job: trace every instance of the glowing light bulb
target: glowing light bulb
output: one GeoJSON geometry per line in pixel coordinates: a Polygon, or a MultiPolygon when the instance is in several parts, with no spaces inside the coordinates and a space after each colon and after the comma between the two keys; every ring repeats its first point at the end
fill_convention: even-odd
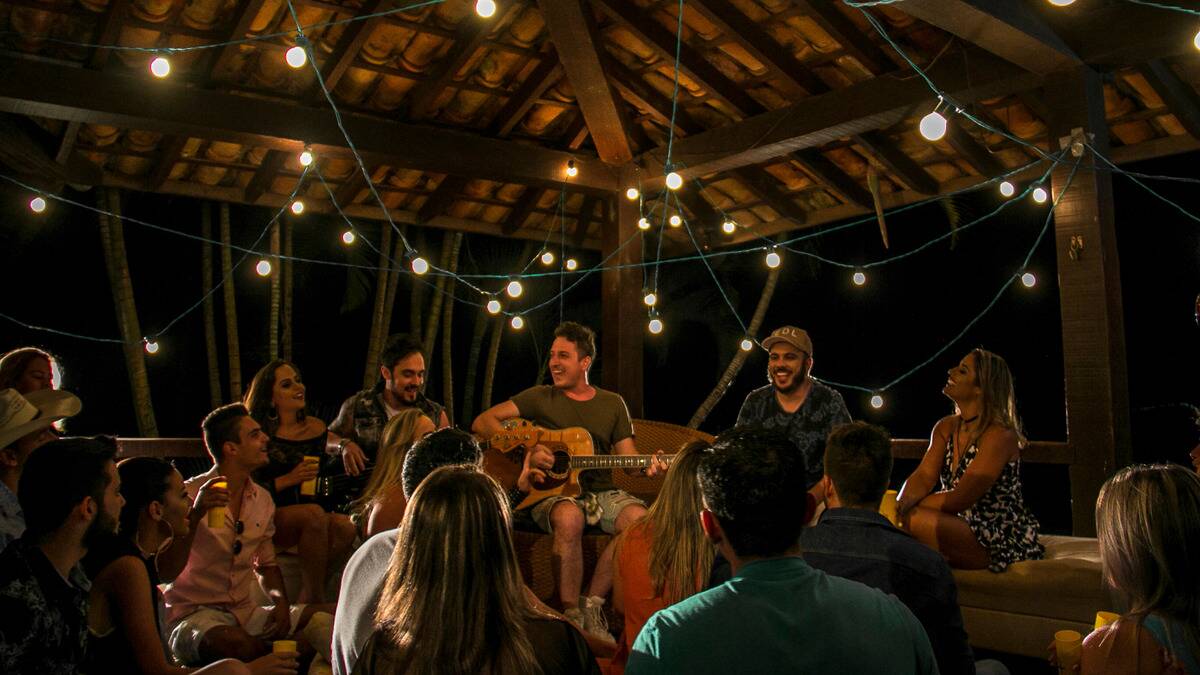
{"type": "Polygon", "coordinates": [[[341,238],[344,244],[349,245],[354,243],[356,239],[356,236],[354,232],[350,230],[347,230],[342,234],[341,238]]]}
{"type": "Polygon", "coordinates": [[[724,233],[729,234],[733,234],[736,230],[736,223],[730,220],[726,220],[722,225],[722,229],[724,233]]]}
{"type": "Polygon", "coordinates": [[[572,258],[568,258],[565,262],[565,266],[568,271],[573,271],[577,269],[578,265],[578,261],[572,258]]]}
{"type": "Polygon", "coordinates": [[[748,338],[743,338],[740,343],[741,350],[747,352],[751,351],[754,345],[754,342],[748,338]]]}
{"type": "Polygon", "coordinates": [[[285,54],[285,59],[288,65],[294,69],[298,69],[304,66],[307,62],[307,53],[303,47],[297,45],[288,49],[285,54]]]}
{"type": "Polygon", "coordinates": [[[494,0],[477,0],[475,6],[475,10],[478,15],[483,18],[490,18],[497,12],[497,6],[494,0]]]}
{"type": "Polygon", "coordinates": [[[882,409],[884,402],[882,395],[876,394],[871,397],[870,402],[871,407],[875,409],[882,409]]]}
{"type": "Polygon", "coordinates": [[[493,298],[486,303],[486,309],[488,313],[494,315],[498,314],[501,310],[501,303],[497,300],[493,298]]]}
{"type": "Polygon", "coordinates": [[[301,165],[306,167],[312,165],[314,158],[314,156],[311,150],[306,147],[299,155],[299,162],[301,165]]]}
{"type": "Polygon", "coordinates": [[[298,215],[302,214],[305,208],[304,204],[301,200],[297,199],[290,205],[290,209],[293,214],[298,215]]]}
{"type": "Polygon", "coordinates": [[[635,187],[631,187],[626,190],[625,194],[628,200],[636,200],[640,195],[639,189],[635,187]]]}
{"type": "Polygon", "coordinates": [[[941,113],[934,111],[922,118],[919,125],[920,132],[923,137],[930,141],[937,141],[943,138],[947,131],[947,120],[941,113]]]}
{"type": "Polygon", "coordinates": [[[523,328],[524,324],[524,321],[522,317],[518,315],[519,316],[513,316],[510,322],[511,327],[515,330],[519,330],[523,328]]]}
{"type": "Polygon", "coordinates": [[[45,199],[39,195],[30,200],[29,205],[30,210],[39,214],[44,212],[47,207],[47,203],[45,199]]]}
{"type": "Polygon", "coordinates": [[[1065,7],[1073,4],[1076,0],[1047,0],[1052,5],[1058,7],[1065,7]]]}
{"type": "Polygon", "coordinates": [[[1043,204],[1047,202],[1049,196],[1047,191],[1042,187],[1036,187],[1032,193],[1032,197],[1035,202],[1039,204],[1043,204]]]}
{"type": "Polygon", "coordinates": [[[157,353],[159,351],[160,347],[157,341],[148,338],[144,338],[144,348],[147,353],[152,355],[157,353]]]}
{"type": "Polygon", "coordinates": [[[651,292],[647,292],[644,297],[644,304],[651,307],[655,306],[657,301],[657,297],[655,293],[651,292]]]}
{"type": "Polygon", "coordinates": [[[673,171],[666,174],[665,182],[667,187],[672,190],[677,190],[682,187],[683,181],[681,176],[673,171]]]}
{"type": "Polygon", "coordinates": [[[1012,182],[1005,180],[1000,184],[999,189],[1000,194],[1006,198],[1011,197],[1015,194],[1016,188],[1012,182]]]}
{"type": "Polygon", "coordinates": [[[866,274],[860,271],[853,272],[852,279],[853,283],[857,286],[863,286],[866,282],[866,274]]]}
{"type": "Polygon", "coordinates": [[[773,269],[779,267],[781,263],[781,258],[777,252],[771,251],[766,255],[765,260],[767,267],[773,269]]]}
{"type": "Polygon", "coordinates": [[[649,321],[648,325],[648,329],[650,333],[655,334],[659,334],[664,330],[664,325],[662,321],[658,318],[654,318],[649,321]]]}
{"type": "Polygon", "coordinates": [[[150,70],[153,75],[158,78],[165,78],[170,75],[171,67],[169,60],[165,57],[160,56],[153,59],[150,64],[150,70]]]}
{"type": "Polygon", "coordinates": [[[257,275],[265,277],[271,274],[272,268],[271,263],[267,260],[263,259],[257,263],[255,268],[257,275]]]}
{"type": "Polygon", "coordinates": [[[424,275],[429,269],[429,264],[423,257],[414,257],[411,263],[411,268],[414,273],[420,275],[424,275]]]}
{"type": "Polygon", "coordinates": [[[1028,288],[1034,287],[1037,281],[1036,277],[1033,273],[1029,272],[1025,272],[1021,277],[1021,281],[1024,286],[1028,288]]]}
{"type": "Polygon", "coordinates": [[[677,214],[672,214],[669,219],[669,223],[671,227],[679,227],[682,223],[681,217],[677,214]]]}
{"type": "Polygon", "coordinates": [[[643,217],[639,219],[637,224],[639,229],[643,230],[647,230],[651,227],[650,223],[647,218],[643,217]]]}
{"type": "Polygon", "coordinates": [[[1198,31],[1193,39],[1193,44],[1196,49],[1200,51],[1200,31],[1198,31]]]}
{"type": "Polygon", "coordinates": [[[550,265],[554,262],[555,258],[553,252],[549,251],[545,251],[540,258],[541,262],[545,265],[550,265]]]}
{"type": "Polygon", "coordinates": [[[565,172],[567,176],[572,178],[578,175],[578,169],[575,164],[574,160],[569,160],[566,167],[565,172]]]}
{"type": "Polygon", "coordinates": [[[521,296],[523,292],[523,287],[519,280],[511,280],[506,287],[506,293],[513,298],[517,298],[521,296]]]}

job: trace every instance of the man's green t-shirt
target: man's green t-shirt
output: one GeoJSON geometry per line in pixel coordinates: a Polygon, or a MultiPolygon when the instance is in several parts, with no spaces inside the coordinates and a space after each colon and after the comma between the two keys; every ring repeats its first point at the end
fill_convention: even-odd
{"type": "MultiPolygon", "coordinates": [[[[596,387],[594,397],[586,401],[576,401],[551,385],[538,385],[522,391],[511,399],[518,409],[520,416],[548,429],[562,429],[570,427],[582,427],[588,430],[593,438],[595,454],[611,454],[612,445],[633,436],[632,424],[626,404],[619,394],[596,387]]],[[[581,489],[586,492],[597,492],[615,489],[610,470],[588,470],[580,474],[581,489]]]]}

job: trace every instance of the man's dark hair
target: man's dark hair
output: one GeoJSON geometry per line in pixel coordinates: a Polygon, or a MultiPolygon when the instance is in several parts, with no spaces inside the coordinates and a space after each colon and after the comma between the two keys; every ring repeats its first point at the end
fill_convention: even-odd
{"type": "Polygon", "coordinates": [[[878,426],[858,421],[839,425],[832,430],[827,439],[824,460],[825,473],[831,478],[841,502],[848,507],[877,507],[888,485],[893,464],[890,436],[886,430],[878,426]]]}
{"type": "Polygon", "coordinates": [[[103,508],[104,493],[111,479],[106,467],[113,462],[117,452],[117,445],[112,437],[68,437],[52,441],[34,450],[26,461],[19,480],[18,497],[25,520],[25,536],[35,541],[56,530],[64,524],[72,510],[85,498],[90,496],[103,508]]]}
{"type": "Polygon", "coordinates": [[[596,354],[595,332],[589,327],[573,321],[567,321],[558,325],[554,332],[554,337],[566,339],[574,344],[580,359],[587,357],[594,359],[596,354]]]}
{"type": "Polygon", "coordinates": [[[422,481],[435,470],[443,466],[463,464],[479,464],[482,460],[483,452],[476,438],[471,434],[461,430],[450,428],[446,428],[431,433],[415,443],[408,451],[402,467],[402,488],[406,498],[410,498],[422,481]]]}
{"type": "Polygon", "coordinates": [[[795,546],[803,526],[807,503],[806,466],[802,455],[785,435],[778,431],[745,426],[733,429],[718,436],[711,450],[700,463],[698,477],[706,506],[719,520],[721,528],[733,549],[740,556],[778,556],[795,546]]]}
{"type": "Polygon", "coordinates": [[[219,407],[207,415],[202,422],[202,428],[204,444],[214,463],[220,463],[222,456],[222,448],[226,442],[240,443],[239,427],[242,418],[250,416],[246,407],[238,402],[219,407]]]}
{"type": "Polygon", "coordinates": [[[424,357],[424,346],[420,338],[404,333],[402,334],[394,334],[388,337],[381,355],[380,364],[390,371],[395,367],[398,362],[414,353],[421,353],[424,357]]]}

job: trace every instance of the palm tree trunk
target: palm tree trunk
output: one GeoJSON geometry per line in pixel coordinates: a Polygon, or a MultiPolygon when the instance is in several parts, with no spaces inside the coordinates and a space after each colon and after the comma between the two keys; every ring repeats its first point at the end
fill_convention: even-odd
{"type": "Polygon", "coordinates": [[[385,224],[381,227],[382,233],[379,249],[379,261],[377,271],[377,279],[363,383],[364,389],[372,386],[378,377],[378,367],[383,338],[386,332],[385,319],[386,298],[389,285],[388,258],[387,254],[391,247],[391,229],[385,224]]]}
{"type": "Polygon", "coordinates": [[[225,282],[223,286],[223,301],[225,312],[229,374],[229,394],[231,400],[237,401],[242,399],[242,389],[240,355],[234,279],[232,272],[232,264],[229,204],[222,202],[219,208],[220,230],[222,245],[221,253],[222,273],[225,282]]]}
{"type": "Polygon", "coordinates": [[[492,405],[492,395],[495,372],[505,322],[502,316],[492,319],[492,332],[489,344],[487,362],[485,368],[481,394],[481,412],[489,409],[492,405]]]}
{"type": "MultiPolygon", "coordinates": [[[[699,407],[688,423],[689,428],[696,429],[706,418],[711,411],[722,398],[734,378],[739,372],[750,352],[738,349],[722,376],[708,396],[699,407]]],[[[775,268],[770,270],[748,329],[750,337],[755,335],[760,327],[777,285],[780,269],[775,268]]]]}
{"type": "MultiPolygon", "coordinates": [[[[444,274],[439,274],[435,283],[435,291],[432,298],[430,311],[426,318],[426,322],[423,337],[423,343],[426,349],[426,359],[431,361],[434,341],[438,331],[447,278],[444,274]]],[[[452,254],[457,258],[456,241],[462,241],[452,233],[446,232],[443,238],[443,245],[438,267],[443,271],[448,268],[452,254]]],[[[431,363],[427,362],[427,369],[431,369],[431,363]]]]}
{"type": "MultiPolygon", "coordinates": [[[[452,340],[453,336],[452,325],[453,312],[455,304],[453,297],[455,286],[454,280],[450,279],[447,283],[451,297],[444,301],[442,328],[443,389],[442,396],[448,419],[454,420],[454,397],[452,359],[452,340]]],[[[457,272],[459,255],[464,234],[456,231],[453,235],[453,249],[447,270],[452,274],[457,272]]]]}
{"type": "Polygon", "coordinates": [[[478,367],[484,340],[491,316],[485,312],[481,311],[476,314],[469,351],[468,362],[464,383],[462,420],[465,425],[474,419],[474,398],[478,373],[478,367]]]}
{"type": "Polygon", "coordinates": [[[202,291],[204,295],[203,312],[210,397],[210,407],[216,409],[222,401],[218,351],[216,342],[215,311],[214,303],[211,295],[213,270],[212,249],[210,242],[212,238],[212,203],[205,200],[202,204],[202,236],[205,240],[202,244],[201,264],[202,268],[202,291]]]}
{"type": "Polygon", "coordinates": [[[157,438],[158,434],[150,393],[141,333],[123,236],[123,223],[120,218],[121,207],[119,190],[111,189],[97,191],[98,206],[101,211],[111,211],[114,215],[100,214],[100,231],[120,330],[122,335],[123,347],[133,398],[134,410],[140,436],[157,438]]]}
{"type": "MultiPolygon", "coordinates": [[[[384,308],[384,338],[382,342],[386,342],[386,338],[390,333],[395,301],[398,290],[398,285],[402,272],[398,269],[393,269],[388,276],[388,285],[384,308]]],[[[392,258],[389,265],[395,268],[403,264],[405,249],[404,242],[405,226],[400,226],[400,236],[396,237],[392,258]]]]}
{"type": "Polygon", "coordinates": [[[271,226],[270,235],[269,252],[272,271],[270,282],[270,299],[268,321],[269,360],[273,361],[279,358],[279,332],[281,301],[281,283],[282,271],[279,257],[281,246],[280,222],[277,218],[271,226]]]}
{"type": "Polygon", "coordinates": [[[283,226],[283,254],[286,259],[281,261],[283,270],[283,302],[281,336],[281,355],[284,360],[291,361],[293,357],[293,302],[294,262],[291,258],[293,254],[293,244],[294,224],[288,219],[283,226]]]}

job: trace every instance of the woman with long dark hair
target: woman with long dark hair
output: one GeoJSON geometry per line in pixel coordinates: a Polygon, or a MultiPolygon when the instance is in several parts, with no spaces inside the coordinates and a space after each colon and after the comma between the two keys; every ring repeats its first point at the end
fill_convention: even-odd
{"type": "Polygon", "coordinates": [[[536,613],[527,601],[511,535],[511,519],[507,497],[498,483],[474,466],[461,465],[438,468],[421,483],[408,504],[393,553],[376,616],[377,629],[368,640],[352,671],[364,675],[388,673],[467,675],[513,673],[598,673],[598,667],[582,635],[568,622],[536,613]]]}
{"type": "Polygon", "coordinates": [[[953,568],[1003,570],[1012,562],[1043,557],[1043,549],[1038,540],[1039,524],[1024,504],[1019,473],[1021,448],[1026,444],[1016,412],[1012,375],[1004,359],[978,347],[965,356],[957,366],[949,370],[943,393],[954,402],[955,413],[940,420],[932,431],[930,443],[918,468],[909,477],[899,495],[898,508],[904,527],[920,540],[943,553],[953,568]]]}
{"type": "Polygon", "coordinates": [[[49,353],[36,347],[24,347],[11,350],[0,357],[0,389],[13,388],[23,395],[42,389],[52,389],[62,383],[54,381],[57,368],[57,360],[49,353]]]}
{"type": "Polygon", "coordinates": [[[329,513],[311,496],[302,495],[301,485],[322,475],[337,474],[341,460],[336,455],[350,443],[329,432],[323,421],[306,413],[306,389],[296,365],[276,359],[262,367],[253,379],[244,397],[244,403],[253,418],[270,438],[268,450],[269,463],[254,474],[254,479],[271,493],[276,504],[274,544],[279,551],[296,546],[301,566],[302,588],[298,603],[318,603],[326,601],[325,586],[331,562],[345,562],[357,533],[348,516],[340,513],[329,513]],[[305,458],[317,458],[316,463],[305,458]]]}

